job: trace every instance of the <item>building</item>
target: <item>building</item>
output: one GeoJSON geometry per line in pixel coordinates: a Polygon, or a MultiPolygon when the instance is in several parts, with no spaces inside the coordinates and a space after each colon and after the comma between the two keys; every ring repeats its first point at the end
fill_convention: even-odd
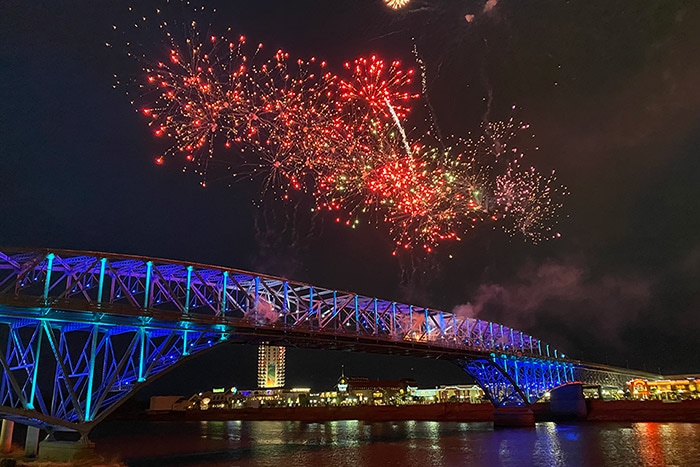
{"type": "Polygon", "coordinates": [[[477,385],[451,385],[447,386],[443,385],[438,388],[436,392],[436,397],[438,401],[443,403],[448,402],[457,402],[461,403],[468,402],[474,404],[483,402],[485,399],[485,392],[477,385]]]}
{"type": "Polygon", "coordinates": [[[648,381],[640,379],[633,380],[628,383],[628,393],[630,398],[645,400],[677,400],[700,399],[700,375],[687,374],[670,376],[666,380],[652,381],[648,381]]]}
{"type": "Polygon", "coordinates": [[[417,405],[441,403],[481,403],[485,401],[483,390],[477,386],[457,385],[442,386],[429,389],[418,389],[412,379],[392,380],[374,380],[367,378],[347,377],[343,374],[339,379],[335,390],[312,392],[310,388],[260,388],[249,390],[239,390],[235,387],[227,388],[217,388],[192,395],[189,399],[178,396],[153,396],[148,413],[161,413],[171,411],[202,410],[226,410],[248,408],[300,407],[349,406],[368,405],[378,406],[393,405],[417,405]]]}
{"type": "Polygon", "coordinates": [[[409,388],[415,385],[415,381],[411,379],[391,380],[372,380],[367,378],[357,377],[348,377],[343,373],[337,382],[337,399],[336,403],[343,405],[350,405],[363,404],[376,405],[399,404],[405,403],[409,394],[409,388]]]}
{"type": "Polygon", "coordinates": [[[485,402],[486,400],[484,391],[477,385],[443,385],[435,388],[417,388],[409,387],[409,396],[413,403],[420,404],[447,403],[469,403],[476,404],[485,402]]]}
{"type": "Polygon", "coordinates": [[[189,401],[182,396],[152,396],[150,399],[150,404],[147,412],[151,414],[158,413],[164,413],[176,410],[184,410],[190,407],[189,401]]]}
{"type": "MultiPolygon", "coordinates": [[[[309,404],[310,396],[310,388],[297,388],[285,389],[281,388],[267,389],[241,390],[233,388],[217,388],[193,395],[183,406],[182,410],[200,410],[221,409],[225,410],[243,408],[276,407],[290,407],[305,406],[309,404]]],[[[179,404],[175,403],[172,410],[179,410],[179,404]]]]}
{"type": "Polygon", "coordinates": [[[279,388],[285,386],[285,347],[269,345],[269,343],[264,342],[259,346],[258,355],[258,388],[279,388]]]}

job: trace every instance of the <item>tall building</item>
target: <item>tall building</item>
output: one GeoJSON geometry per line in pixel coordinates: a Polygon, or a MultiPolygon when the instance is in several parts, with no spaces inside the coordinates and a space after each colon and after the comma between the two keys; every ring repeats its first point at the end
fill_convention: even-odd
{"type": "Polygon", "coordinates": [[[269,345],[266,341],[259,345],[258,360],[258,387],[263,388],[274,388],[283,387],[285,383],[285,347],[269,345]]]}

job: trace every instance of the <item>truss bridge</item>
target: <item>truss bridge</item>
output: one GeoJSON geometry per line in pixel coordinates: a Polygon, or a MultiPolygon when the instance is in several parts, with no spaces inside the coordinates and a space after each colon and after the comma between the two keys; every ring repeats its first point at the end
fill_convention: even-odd
{"type": "Polygon", "coordinates": [[[5,418],[48,430],[73,430],[85,435],[139,388],[186,360],[227,342],[254,343],[369,352],[446,359],[458,365],[476,380],[495,407],[527,407],[555,388],[574,381],[620,387],[634,377],[654,378],[658,375],[573,360],[536,337],[498,323],[460,316],[454,313],[320,287],[273,276],[216,266],[153,258],[84,251],[0,248],[0,414],[5,418]]]}

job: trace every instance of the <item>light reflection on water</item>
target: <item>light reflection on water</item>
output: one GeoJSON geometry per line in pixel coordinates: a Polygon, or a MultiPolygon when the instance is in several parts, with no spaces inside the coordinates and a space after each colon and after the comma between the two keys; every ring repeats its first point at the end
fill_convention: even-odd
{"type": "Polygon", "coordinates": [[[108,422],[98,427],[92,435],[100,452],[109,457],[120,457],[132,466],[257,466],[293,466],[306,467],[324,465],[356,467],[381,465],[386,466],[527,466],[700,466],[700,424],[676,423],[619,423],[575,424],[539,423],[533,428],[494,429],[491,423],[422,422],[368,423],[357,421],[340,421],[321,423],[309,423],[285,421],[212,421],[208,422],[108,422]]]}

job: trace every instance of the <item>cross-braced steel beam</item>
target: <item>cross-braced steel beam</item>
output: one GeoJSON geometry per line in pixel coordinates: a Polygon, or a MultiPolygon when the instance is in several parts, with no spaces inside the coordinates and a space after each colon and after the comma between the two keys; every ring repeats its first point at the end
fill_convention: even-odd
{"type": "Polygon", "coordinates": [[[346,335],[371,336],[395,342],[424,344],[474,352],[495,352],[556,359],[565,357],[536,338],[503,325],[426,307],[418,307],[337,290],[326,289],[277,277],[218,267],[139,257],[87,252],[44,250],[29,251],[0,249],[0,302],[17,306],[36,306],[66,310],[153,317],[175,320],[205,319],[225,324],[229,319],[242,318],[259,327],[297,329],[346,335]]]}
{"type": "Polygon", "coordinates": [[[37,310],[33,316],[17,316],[16,310],[9,310],[0,305],[0,335],[6,346],[0,357],[3,370],[0,376],[0,411],[9,414],[11,418],[46,429],[63,428],[87,433],[94,425],[103,419],[121,402],[146,382],[179,363],[184,358],[209,348],[226,339],[228,335],[214,328],[181,326],[169,329],[152,325],[149,320],[139,318],[131,324],[100,322],[70,322],[51,310],[37,310]]]}
{"type": "Polygon", "coordinates": [[[458,364],[479,384],[495,407],[523,407],[534,403],[544,396],[546,392],[569,382],[575,381],[574,370],[574,365],[568,362],[529,358],[520,358],[503,355],[490,354],[488,358],[466,359],[457,360],[458,364]]]}

